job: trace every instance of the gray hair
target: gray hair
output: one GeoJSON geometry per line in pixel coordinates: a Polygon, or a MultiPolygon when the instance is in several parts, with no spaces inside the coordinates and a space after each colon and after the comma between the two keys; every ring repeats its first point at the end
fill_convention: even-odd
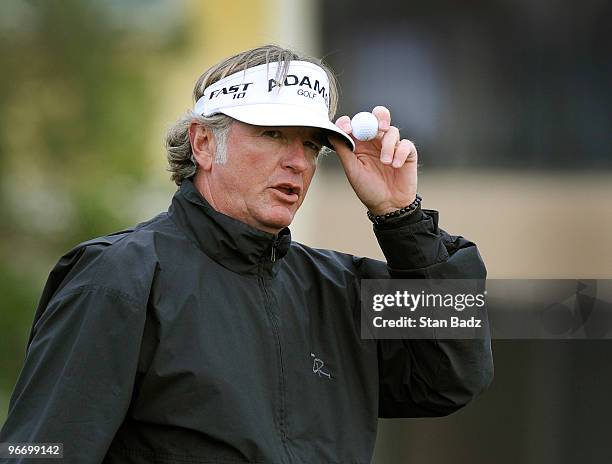
{"type": "Polygon", "coordinates": [[[196,122],[211,129],[216,145],[215,163],[224,164],[227,159],[227,135],[233,119],[223,114],[219,114],[208,117],[204,117],[189,110],[169,129],[166,138],[166,149],[167,153],[168,169],[171,173],[171,178],[177,185],[181,185],[184,179],[189,178],[195,175],[197,168],[197,164],[193,155],[189,134],[189,128],[192,122],[196,122]]]}
{"type": "MultiPolygon", "coordinates": [[[[326,73],[330,82],[329,101],[329,119],[333,119],[337,109],[338,99],[338,90],[335,76],[329,67],[320,60],[294,51],[270,44],[242,52],[225,59],[207,70],[200,76],[195,85],[193,93],[194,103],[202,96],[206,87],[231,74],[255,66],[275,62],[282,63],[278,68],[276,80],[283,83],[288,71],[290,61],[294,60],[307,61],[320,66],[326,73]]],[[[211,129],[216,145],[215,163],[224,164],[227,159],[227,135],[233,121],[231,117],[221,114],[204,117],[189,110],[169,129],[166,138],[167,157],[171,178],[177,185],[181,185],[184,180],[196,174],[197,166],[193,154],[189,136],[189,127],[193,121],[211,129]]]]}

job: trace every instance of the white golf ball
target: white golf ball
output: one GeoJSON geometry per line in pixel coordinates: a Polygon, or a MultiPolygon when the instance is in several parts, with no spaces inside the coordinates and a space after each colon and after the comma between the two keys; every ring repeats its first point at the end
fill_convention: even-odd
{"type": "Polygon", "coordinates": [[[378,120],[371,112],[360,112],[355,114],[351,120],[352,132],[354,138],[360,141],[369,141],[374,139],[378,132],[378,120]]]}

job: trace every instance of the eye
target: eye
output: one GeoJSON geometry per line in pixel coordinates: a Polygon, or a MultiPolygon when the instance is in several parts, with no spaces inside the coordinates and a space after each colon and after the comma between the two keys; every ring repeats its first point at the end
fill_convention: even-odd
{"type": "Polygon", "coordinates": [[[265,130],[262,135],[268,137],[275,139],[281,138],[281,132],[277,130],[265,130]]]}
{"type": "Polygon", "coordinates": [[[311,141],[307,141],[303,144],[307,147],[311,149],[317,154],[320,152],[321,148],[319,145],[311,141]]]}

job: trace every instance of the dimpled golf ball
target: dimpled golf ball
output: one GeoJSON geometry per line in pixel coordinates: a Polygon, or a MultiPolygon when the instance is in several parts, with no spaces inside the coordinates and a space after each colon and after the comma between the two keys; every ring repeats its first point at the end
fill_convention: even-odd
{"type": "Polygon", "coordinates": [[[352,134],[354,138],[360,141],[369,141],[374,139],[378,132],[378,120],[371,112],[359,112],[353,116],[351,122],[352,130],[352,134]]]}

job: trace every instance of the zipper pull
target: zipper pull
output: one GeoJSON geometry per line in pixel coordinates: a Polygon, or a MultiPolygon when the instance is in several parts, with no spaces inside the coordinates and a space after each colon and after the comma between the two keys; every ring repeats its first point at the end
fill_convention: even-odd
{"type": "Polygon", "coordinates": [[[275,240],[272,244],[271,257],[271,262],[273,262],[273,264],[276,260],[276,251],[277,243],[275,240]]]}

